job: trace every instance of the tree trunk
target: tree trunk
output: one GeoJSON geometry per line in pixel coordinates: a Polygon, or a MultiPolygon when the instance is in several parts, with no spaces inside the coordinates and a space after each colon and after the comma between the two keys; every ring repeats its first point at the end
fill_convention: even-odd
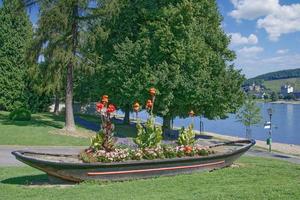
{"type": "MultiPolygon", "coordinates": [[[[65,108],[66,106],[65,121],[65,127],[66,131],[68,131],[72,132],[76,130],[75,125],[73,111],[73,80],[74,68],[74,64],[72,60],[71,59],[67,66],[67,74],[66,89],[65,108]]],[[[78,15],[78,1],[74,6],[73,10],[72,35],[72,42],[71,46],[73,55],[76,56],[77,43],[78,37],[78,23],[77,19],[78,15]]]]}
{"type": "Polygon", "coordinates": [[[123,121],[124,124],[129,124],[130,122],[130,105],[128,105],[130,104],[126,105],[125,110],[125,115],[123,121]]]}
{"type": "Polygon", "coordinates": [[[251,139],[252,138],[251,129],[251,128],[247,126],[246,129],[246,139],[251,139]]]}
{"type": "Polygon", "coordinates": [[[69,63],[67,67],[67,76],[66,91],[65,106],[66,110],[65,115],[65,127],[66,131],[70,131],[71,132],[76,130],[75,125],[73,111],[73,64],[71,63],[69,63]]]}
{"type": "Polygon", "coordinates": [[[54,113],[55,115],[59,115],[59,104],[60,102],[58,93],[57,95],[56,93],[55,98],[54,113]]]}
{"type": "Polygon", "coordinates": [[[171,117],[169,116],[163,116],[163,131],[164,133],[171,129],[171,117]]]}

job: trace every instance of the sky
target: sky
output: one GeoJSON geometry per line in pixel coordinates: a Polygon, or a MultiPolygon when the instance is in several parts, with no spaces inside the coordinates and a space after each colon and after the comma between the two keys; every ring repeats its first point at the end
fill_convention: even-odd
{"type": "Polygon", "coordinates": [[[279,70],[300,68],[300,0],[217,0],[220,11],[224,18],[222,26],[226,33],[231,36],[231,41],[230,48],[235,51],[237,55],[237,59],[234,61],[236,68],[242,69],[242,72],[249,78],[265,73],[279,70]]]}
{"type": "MultiPolygon", "coordinates": [[[[241,69],[243,74],[248,78],[269,72],[288,69],[300,68],[300,0],[217,0],[218,7],[224,19],[222,25],[224,30],[231,38],[230,48],[236,52],[237,57],[234,63],[237,69],[241,69]]],[[[29,11],[31,20],[34,25],[37,21],[38,11],[38,7],[32,7],[29,11]]]]}

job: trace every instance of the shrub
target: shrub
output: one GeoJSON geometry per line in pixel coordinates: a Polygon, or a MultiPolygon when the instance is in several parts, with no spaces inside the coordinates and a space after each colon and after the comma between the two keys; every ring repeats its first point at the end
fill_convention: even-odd
{"type": "Polygon", "coordinates": [[[31,112],[28,110],[24,108],[20,108],[13,110],[9,115],[9,119],[13,121],[30,121],[31,119],[31,112]]]}
{"type": "Polygon", "coordinates": [[[190,124],[187,130],[183,127],[181,128],[179,137],[177,142],[179,146],[180,145],[189,146],[194,144],[195,140],[195,132],[193,130],[193,124],[190,124]]]}
{"type": "Polygon", "coordinates": [[[136,127],[137,129],[137,136],[134,140],[135,143],[141,148],[152,148],[157,147],[160,145],[162,138],[162,131],[161,127],[155,125],[155,122],[153,117],[149,117],[149,118],[145,124],[145,128],[140,122],[138,122],[136,127]]]}

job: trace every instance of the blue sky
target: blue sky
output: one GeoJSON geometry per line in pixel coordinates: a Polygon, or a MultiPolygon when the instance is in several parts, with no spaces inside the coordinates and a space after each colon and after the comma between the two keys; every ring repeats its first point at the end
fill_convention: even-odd
{"type": "MultiPolygon", "coordinates": [[[[226,33],[232,37],[230,48],[235,51],[238,58],[234,61],[236,68],[241,69],[247,78],[253,77],[264,73],[281,70],[288,69],[300,68],[300,0],[217,0],[220,12],[224,18],[222,26],[226,33]]],[[[32,7],[29,11],[32,23],[37,23],[38,7],[32,7]]]]}
{"type": "Polygon", "coordinates": [[[234,62],[237,68],[240,68],[247,77],[251,77],[268,72],[286,69],[300,68],[300,0],[217,0],[220,11],[224,18],[222,26],[227,34],[231,35],[232,39],[230,48],[236,51],[237,58],[234,62]]]}

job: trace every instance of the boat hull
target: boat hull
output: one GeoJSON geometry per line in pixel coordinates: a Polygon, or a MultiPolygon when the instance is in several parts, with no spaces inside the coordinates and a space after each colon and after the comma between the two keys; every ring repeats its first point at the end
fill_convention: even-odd
{"type": "Polygon", "coordinates": [[[75,182],[79,182],[87,180],[117,181],[124,180],[147,178],[162,176],[166,176],[203,171],[209,171],[229,166],[237,159],[255,144],[255,140],[238,140],[240,141],[229,142],[212,146],[211,148],[217,148],[218,146],[233,145],[241,144],[241,147],[233,151],[215,154],[207,156],[191,157],[168,159],[153,160],[131,161],[112,163],[93,163],[71,162],[66,162],[71,159],[76,159],[77,155],[49,154],[33,152],[17,151],[11,153],[19,160],[24,163],[47,173],[51,177],[57,179],[55,180],[61,179],[65,181],[75,182]],[[44,156],[50,158],[51,159],[42,159],[40,158],[44,156]],[[52,161],[51,158],[56,158],[52,161]]]}

